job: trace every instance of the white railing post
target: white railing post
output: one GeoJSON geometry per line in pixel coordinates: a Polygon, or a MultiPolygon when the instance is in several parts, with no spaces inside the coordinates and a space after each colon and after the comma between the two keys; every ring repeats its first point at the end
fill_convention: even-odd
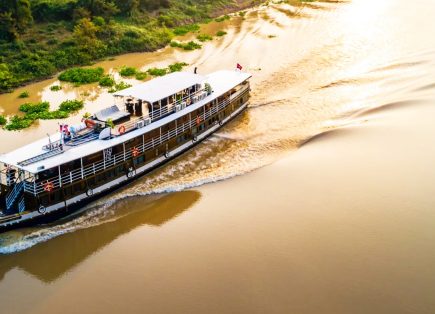
{"type": "Polygon", "coordinates": [[[62,187],[62,183],[61,174],[60,166],[58,166],[59,180],[59,187],[62,187]]]}
{"type": "Polygon", "coordinates": [[[83,162],[83,158],[80,158],[81,164],[81,179],[84,179],[84,175],[83,162]]]}

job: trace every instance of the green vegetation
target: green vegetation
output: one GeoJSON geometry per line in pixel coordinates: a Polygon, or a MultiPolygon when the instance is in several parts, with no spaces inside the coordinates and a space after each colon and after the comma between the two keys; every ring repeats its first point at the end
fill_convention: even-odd
{"type": "Polygon", "coordinates": [[[198,32],[200,28],[201,27],[197,24],[189,24],[191,25],[186,25],[178,27],[173,30],[173,33],[176,35],[184,35],[190,32],[198,32]]]}
{"type": "Polygon", "coordinates": [[[7,119],[2,115],[0,115],[0,126],[2,126],[6,124],[7,123],[7,119]]]}
{"type": "Polygon", "coordinates": [[[125,89],[131,87],[131,85],[126,83],[123,81],[121,81],[121,82],[114,85],[109,91],[109,93],[113,93],[117,91],[125,89]]]}
{"type": "MultiPolygon", "coordinates": [[[[57,72],[76,66],[90,65],[93,61],[128,52],[154,51],[170,43],[174,35],[181,35],[200,30],[198,22],[208,21],[216,16],[217,12],[236,10],[237,6],[233,0],[204,0],[198,1],[184,0],[17,0],[2,0],[0,4],[0,92],[7,92],[25,83],[53,76],[57,72]]],[[[64,80],[79,84],[91,82],[99,82],[103,75],[96,73],[89,78],[82,78],[83,73],[68,75],[64,72],[60,75],[64,80]]],[[[190,50],[197,49],[197,45],[187,43],[183,49],[190,50]]]]}
{"type": "Polygon", "coordinates": [[[19,130],[27,128],[33,124],[34,121],[35,120],[24,117],[20,117],[16,115],[9,119],[9,121],[7,125],[6,123],[5,129],[10,131],[15,130],[19,130]]]}
{"type": "Polygon", "coordinates": [[[25,91],[21,92],[18,96],[18,98],[27,98],[29,97],[29,93],[28,91],[25,91]]]}
{"type": "Polygon", "coordinates": [[[83,108],[83,101],[75,100],[69,100],[62,102],[59,107],[59,111],[64,111],[69,113],[77,111],[83,108]]]}
{"type": "Polygon", "coordinates": [[[168,69],[166,68],[151,68],[147,70],[148,74],[149,74],[153,76],[163,76],[167,74],[168,73],[168,69]]]}
{"type": "Polygon", "coordinates": [[[108,120],[107,118],[106,125],[106,126],[111,128],[112,130],[115,126],[115,125],[112,119],[110,117],[108,120]]]}
{"type": "Polygon", "coordinates": [[[128,67],[124,66],[124,68],[123,66],[119,72],[121,76],[126,77],[131,77],[135,75],[137,71],[134,67],[128,67]]]}
{"type": "Polygon", "coordinates": [[[217,32],[216,35],[216,36],[221,37],[227,34],[227,32],[221,30],[217,32]]]}
{"type": "Polygon", "coordinates": [[[40,113],[46,111],[48,111],[50,106],[48,102],[41,102],[36,104],[28,103],[23,104],[19,107],[19,111],[29,114],[40,113]]]}
{"type": "Polygon", "coordinates": [[[197,38],[200,42],[204,42],[212,40],[214,38],[210,35],[206,34],[201,34],[197,36],[197,38]]]}
{"type": "Polygon", "coordinates": [[[135,77],[138,80],[143,80],[147,78],[147,73],[145,72],[137,71],[135,77]]]}
{"type": "Polygon", "coordinates": [[[62,87],[59,85],[54,85],[50,87],[50,90],[53,91],[58,91],[62,90],[62,87]]]}
{"type": "Polygon", "coordinates": [[[168,66],[167,68],[151,68],[147,70],[147,73],[153,76],[163,76],[169,73],[177,72],[182,70],[184,67],[188,65],[187,63],[183,62],[178,62],[168,66]]]}
{"type": "Polygon", "coordinates": [[[92,83],[100,81],[102,79],[104,72],[103,68],[99,67],[97,68],[75,68],[69,69],[60,74],[58,78],[62,81],[72,82],[78,85],[92,83]]]}
{"type": "Polygon", "coordinates": [[[49,110],[50,106],[49,102],[27,103],[20,106],[19,109],[25,116],[20,116],[16,115],[9,119],[8,123],[6,124],[6,120],[3,116],[3,126],[5,123],[5,129],[10,130],[19,130],[30,127],[35,121],[39,119],[43,120],[56,119],[63,119],[69,117],[70,114],[79,110],[83,108],[83,101],[75,100],[68,100],[61,103],[58,110],[52,111],[49,110]]]}
{"type": "Polygon", "coordinates": [[[192,51],[190,50],[201,49],[202,47],[203,46],[193,41],[190,41],[186,43],[176,42],[178,41],[172,41],[170,44],[171,47],[176,47],[181,48],[185,50],[192,51]]]}
{"type": "Polygon", "coordinates": [[[111,87],[115,85],[115,81],[113,77],[110,75],[106,75],[102,77],[99,82],[99,85],[103,87],[111,87]]]}
{"type": "Polygon", "coordinates": [[[172,72],[177,72],[181,71],[184,67],[188,65],[188,64],[184,62],[178,63],[179,62],[172,64],[168,66],[168,68],[169,72],[174,73],[172,72]]]}
{"type": "Polygon", "coordinates": [[[229,20],[231,17],[229,15],[225,15],[220,17],[219,17],[214,20],[217,22],[222,22],[226,20],[229,20]]]}

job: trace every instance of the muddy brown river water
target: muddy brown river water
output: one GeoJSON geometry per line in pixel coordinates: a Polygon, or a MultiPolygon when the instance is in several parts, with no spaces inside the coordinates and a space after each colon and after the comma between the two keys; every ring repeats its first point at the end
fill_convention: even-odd
{"type": "MultiPolygon", "coordinates": [[[[10,232],[0,236],[0,313],[390,313],[435,313],[435,173],[434,162],[435,108],[435,3],[431,0],[354,0],[340,3],[315,2],[296,8],[284,3],[252,8],[245,16],[203,26],[203,31],[212,34],[223,28],[228,34],[205,44],[202,50],[186,52],[169,48],[153,53],[129,54],[98,64],[115,73],[122,64],[139,67],[164,66],[177,61],[190,63],[189,72],[196,66],[204,73],[241,64],[253,75],[251,104],[246,112],[199,146],[148,176],[86,207],[79,213],[55,224],[10,232]]],[[[64,84],[62,92],[52,92],[48,87],[59,82],[53,79],[31,85],[0,97],[0,113],[15,114],[19,103],[17,96],[22,90],[29,90],[32,101],[49,100],[54,107],[66,98],[82,98],[86,100],[85,112],[105,107],[112,102],[110,94],[95,86],[73,87],[64,84]]],[[[56,130],[56,122],[44,121],[23,132],[0,132],[1,150],[7,151],[56,130]]],[[[80,119],[81,113],[71,119],[80,119]]]]}

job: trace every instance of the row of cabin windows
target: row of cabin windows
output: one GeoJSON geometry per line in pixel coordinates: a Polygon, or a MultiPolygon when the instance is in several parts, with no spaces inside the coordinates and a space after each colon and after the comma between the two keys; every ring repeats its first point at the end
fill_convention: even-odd
{"type": "MultiPolygon", "coordinates": [[[[106,159],[110,159],[110,157],[123,152],[124,150],[124,144],[126,151],[133,148],[148,142],[154,138],[158,138],[160,134],[164,134],[178,126],[188,122],[190,119],[194,120],[198,116],[211,109],[224,99],[229,96],[229,92],[225,95],[219,97],[219,98],[194,111],[189,114],[179,118],[176,120],[164,125],[159,129],[155,129],[145,134],[130,140],[122,144],[117,145],[111,148],[111,152],[110,156],[106,156],[106,159]]],[[[102,161],[104,156],[102,151],[83,157],[83,161],[79,159],[70,162],[62,165],[60,171],[62,175],[76,169],[80,169],[83,163],[83,168],[102,161]]],[[[59,170],[56,166],[56,168],[49,169],[39,173],[38,180],[41,181],[58,176],[59,174],[59,170]]],[[[193,133],[202,132],[205,128],[205,124],[203,123],[195,129],[193,133]]],[[[214,123],[218,120],[216,116],[208,120],[208,126],[214,123]]],[[[239,99],[240,105],[244,103],[247,96],[239,99]]],[[[227,108],[225,116],[227,116],[231,109],[227,108]]]]}
{"type": "Polygon", "coordinates": [[[176,101],[184,98],[195,93],[195,92],[200,90],[200,86],[201,85],[197,84],[168,97],[155,102],[149,105],[149,111],[157,110],[161,108],[165,108],[174,104],[175,102],[176,101]]]}

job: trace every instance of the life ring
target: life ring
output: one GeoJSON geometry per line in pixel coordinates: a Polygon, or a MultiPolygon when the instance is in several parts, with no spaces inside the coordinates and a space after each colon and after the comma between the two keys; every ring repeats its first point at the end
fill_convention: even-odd
{"type": "Polygon", "coordinates": [[[169,152],[167,152],[164,154],[165,158],[169,158],[170,156],[169,152]]]}
{"type": "Polygon", "coordinates": [[[84,122],[87,128],[93,128],[95,125],[96,124],[95,121],[94,121],[90,119],[85,119],[84,122]]]}
{"type": "Polygon", "coordinates": [[[45,214],[46,212],[46,207],[42,205],[40,205],[38,209],[38,212],[41,214],[45,214]]]}
{"type": "Polygon", "coordinates": [[[135,171],[131,166],[128,170],[127,175],[128,178],[130,178],[134,177],[135,173],[135,171]]]}
{"type": "Polygon", "coordinates": [[[118,129],[119,134],[124,134],[126,130],[125,126],[123,125],[121,125],[118,129]]]}
{"type": "Polygon", "coordinates": [[[133,147],[132,150],[132,155],[133,157],[137,157],[138,156],[140,152],[138,148],[137,147],[133,147]]]}
{"type": "Polygon", "coordinates": [[[195,134],[192,139],[192,142],[197,142],[197,137],[195,134]]]}
{"type": "Polygon", "coordinates": [[[221,120],[219,120],[219,125],[222,126],[223,125],[223,121],[221,120]]]}
{"type": "Polygon", "coordinates": [[[88,197],[92,196],[94,192],[93,191],[90,187],[86,192],[86,194],[88,197]]]}
{"type": "Polygon", "coordinates": [[[43,184],[43,187],[44,191],[49,192],[51,192],[54,188],[54,186],[52,182],[48,181],[47,182],[43,184]]]}

